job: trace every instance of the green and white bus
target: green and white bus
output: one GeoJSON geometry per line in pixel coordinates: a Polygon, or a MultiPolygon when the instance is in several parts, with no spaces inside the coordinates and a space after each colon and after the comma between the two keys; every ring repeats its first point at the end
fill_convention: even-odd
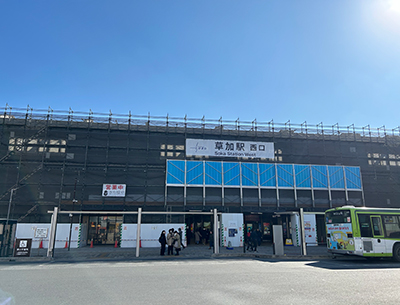
{"type": "Polygon", "coordinates": [[[333,254],[352,255],[362,256],[367,258],[378,257],[393,257],[395,260],[400,261],[400,209],[361,208],[352,206],[344,206],[339,208],[330,209],[325,212],[328,252],[333,254]]]}

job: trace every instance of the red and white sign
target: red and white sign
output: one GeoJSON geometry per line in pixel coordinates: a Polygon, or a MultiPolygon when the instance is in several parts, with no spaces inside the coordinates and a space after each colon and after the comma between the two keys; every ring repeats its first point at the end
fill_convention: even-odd
{"type": "Polygon", "coordinates": [[[125,197],[126,191],[126,184],[103,184],[102,196],[105,197],[125,197]]]}

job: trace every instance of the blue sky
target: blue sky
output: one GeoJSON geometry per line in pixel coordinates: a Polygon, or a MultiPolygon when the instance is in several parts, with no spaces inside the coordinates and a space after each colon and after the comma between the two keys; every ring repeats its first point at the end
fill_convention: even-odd
{"type": "Polygon", "coordinates": [[[400,97],[400,0],[338,0],[332,1],[310,0],[299,1],[265,0],[261,1],[225,0],[147,0],[143,1],[79,0],[22,0],[18,1],[0,0],[0,107],[5,107],[6,103],[13,107],[44,109],[86,111],[126,114],[131,110],[132,114],[183,117],[218,119],[270,121],[317,124],[322,121],[326,126],[332,124],[380,127],[394,128],[400,125],[398,117],[400,97]]]}

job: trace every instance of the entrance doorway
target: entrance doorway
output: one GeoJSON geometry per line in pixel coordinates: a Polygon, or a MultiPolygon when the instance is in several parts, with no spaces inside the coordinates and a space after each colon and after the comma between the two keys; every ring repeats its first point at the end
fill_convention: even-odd
{"type": "Polygon", "coordinates": [[[93,245],[114,245],[117,240],[119,243],[120,235],[120,228],[123,220],[123,216],[89,216],[88,235],[88,243],[89,245],[93,239],[93,245]]]}
{"type": "Polygon", "coordinates": [[[212,233],[213,223],[212,216],[206,215],[188,215],[185,219],[187,229],[186,233],[188,245],[197,243],[196,240],[196,232],[199,232],[201,237],[199,241],[200,244],[209,244],[210,231],[212,233]]]}

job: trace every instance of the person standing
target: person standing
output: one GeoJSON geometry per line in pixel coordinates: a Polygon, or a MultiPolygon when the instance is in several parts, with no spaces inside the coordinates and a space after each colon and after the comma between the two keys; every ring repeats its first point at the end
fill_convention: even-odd
{"type": "Polygon", "coordinates": [[[167,235],[167,240],[168,250],[167,254],[169,255],[173,255],[173,250],[174,234],[173,229],[169,229],[169,233],[167,235]]]}
{"type": "Polygon", "coordinates": [[[252,251],[257,251],[258,239],[258,235],[256,230],[254,228],[251,234],[252,251]]]}
{"type": "Polygon", "coordinates": [[[173,245],[176,251],[176,254],[174,255],[179,255],[179,253],[181,249],[181,242],[179,233],[176,231],[174,232],[173,241],[173,245]]]}
{"type": "Polygon", "coordinates": [[[214,240],[213,233],[214,232],[210,231],[209,240],[209,249],[214,248],[214,240]]]}
{"type": "Polygon", "coordinates": [[[198,244],[199,244],[202,237],[201,232],[200,234],[199,228],[195,233],[195,243],[198,244]]]}
{"type": "Polygon", "coordinates": [[[159,238],[159,242],[161,245],[160,254],[162,257],[165,253],[165,249],[167,241],[166,238],[165,234],[166,234],[165,230],[164,229],[161,233],[160,237],[159,238]]]}
{"type": "Polygon", "coordinates": [[[261,233],[260,229],[257,229],[258,246],[261,246],[262,242],[262,231],[261,233]]]}

